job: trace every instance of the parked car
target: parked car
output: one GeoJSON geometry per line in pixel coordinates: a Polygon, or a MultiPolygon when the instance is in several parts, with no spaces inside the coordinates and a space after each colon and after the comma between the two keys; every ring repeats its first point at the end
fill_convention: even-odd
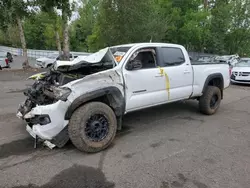
{"type": "Polygon", "coordinates": [[[233,83],[246,84],[250,84],[250,58],[242,58],[239,63],[238,63],[233,67],[231,77],[231,82],[233,83]]]}
{"type": "Polygon", "coordinates": [[[0,70],[2,70],[4,68],[10,68],[9,61],[7,57],[6,58],[6,53],[4,52],[0,52],[0,70]]]}
{"type": "Polygon", "coordinates": [[[198,55],[197,61],[210,62],[212,61],[213,57],[214,56],[208,55],[200,55],[199,57],[198,55]]]}
{"type": "Polygon", "coordinates": [[[204,114],[211,115],[217,111],[223,98],[224,89],[230,85],[229,66],[227,63],[210,63],[204,64],[203,62],[192,65],[188,53],[184,47],[176,44],[154,43],[141,43],[134,44],[122,45],[103,49],[96,53],[85,57],[79,62],[65,62],[57,61],[53,67],[38,80],[34,84],[25,94],[27,97],[26,101],[20,105],[17,114],[18,117],[24,119],[27,123],[26,129],[32,137],[41,139],[50,147],[63,147],[69,139],[80,150],[86,152],[97,152],[106,148],[112,143],[117,131],[122,129],[122,120],[124,115],[131,112],[159,105],[187,99],[198,99],[200,111],[204,114]],[[115,60],[118,59],[119,63],[115,60]]]}
{"type": "MultiPolygon", "coordinates": [[[[36,59],[36,67],[41,68],[48,68],[52,66],[58,59],[59,61],[59,54],[57,53],[53,53],[54,54],[50,54],[48,57],[44,57],[36,59]]],[[[70,55],[70,59],[71,61],[77,57],[78,57],[78,56],[71,53],[70,55]]]]}
{"type": "Polygon", "coordinates": [[[233,67],[234,66],[239,62],[240,58],[237,54],[233,55],[228,55],[214,57],[216,58],[213,60],[218,61],[225,62],[229,64],[229,65],[233,67]]]}

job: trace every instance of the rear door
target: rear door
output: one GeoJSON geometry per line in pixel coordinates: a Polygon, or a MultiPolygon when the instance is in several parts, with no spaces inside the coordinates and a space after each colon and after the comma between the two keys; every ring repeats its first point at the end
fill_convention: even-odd
{"type": "Polygon", "coordinates": [[[167,83],[168,83],[166,87],[167,87],[169,99],[170,101],[174,101],[189,98],[192,93],[193,87],[193,73],[192,66],[190,62],[189,57],[187,53],[184,53],[184,49],[183,49],[179,47],[162,47],[159,49],[161,57],[160,65],[164,72],[166,79],[167,83]]]}

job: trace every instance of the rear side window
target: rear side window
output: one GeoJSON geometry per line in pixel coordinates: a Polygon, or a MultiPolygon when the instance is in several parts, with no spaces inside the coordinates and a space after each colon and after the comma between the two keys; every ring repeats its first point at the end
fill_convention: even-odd
{"type": "Polygon", "coordinates": [[[168,47],[165,47],[161,48],[162,52],[163,64],[163,66],[177,66],[182,64],[186,61],[185,60],[182,50],[179,48],[168,47]]]}

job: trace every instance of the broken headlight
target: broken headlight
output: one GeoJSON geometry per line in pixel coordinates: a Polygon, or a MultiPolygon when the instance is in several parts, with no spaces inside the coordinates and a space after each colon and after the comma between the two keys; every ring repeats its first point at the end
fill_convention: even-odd
{"type": "Polygon", "coordinates": [[[66,101],[68,97],[71,93],[72,91],[68,88],[64,87],[62,88],[58,87],[54,87],[53,89],[53,93],[56,99],[59,100],[66,101]]]}

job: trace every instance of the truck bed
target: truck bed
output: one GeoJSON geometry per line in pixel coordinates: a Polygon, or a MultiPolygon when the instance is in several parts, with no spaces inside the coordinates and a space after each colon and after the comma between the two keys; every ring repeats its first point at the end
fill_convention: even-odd
{"type": "Polygon", "coordinates": [[[201,94],[203,89],[204,84],[207,78],[210,76],[221,74],[224,79],[226,78],[228,79],[224,80],[224,88],[228,87],[230,83],[229,69],[229,65],[227,63],[219,62],[213,63],[215,62],[192,62],[193,72],[193,96],[196,96],[201,94]]]}
{"type": "Polygon", "coordinates": [[[227,64],[227,62],[221,61],[191,61],[191,64],[194,65],[207,65],[222,64],[227,64]]]}

